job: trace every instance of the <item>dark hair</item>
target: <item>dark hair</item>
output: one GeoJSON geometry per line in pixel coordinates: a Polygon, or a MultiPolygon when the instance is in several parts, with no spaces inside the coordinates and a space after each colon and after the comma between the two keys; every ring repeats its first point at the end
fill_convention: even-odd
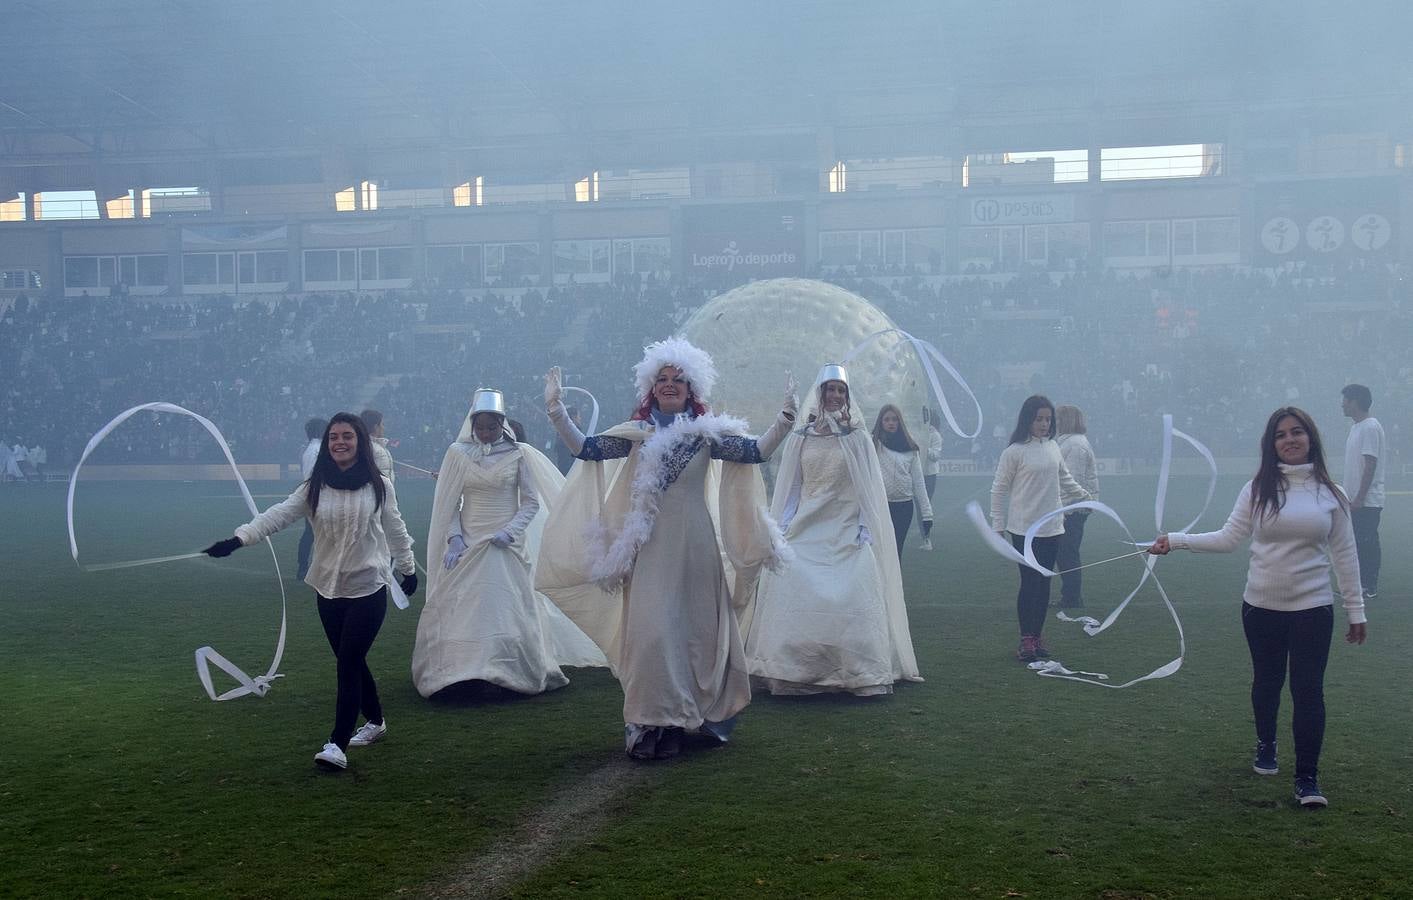
{"type": "Polygon", "coordinates": [[[347,412],[338,412],[332,416],[324,431],[318,455],[307,484],[307,500],[311,514],[316,512],[322,488],[327,485],[336,489],[356,490],[367,484],[372,484],[375,496],[375,509],[380,508],[385,500],[383,477],[374,460],[368,431],[361,417],[347,412]],[[332,459],[329,449],[329,432],[335,424],[349,424],[354,429],[357,439],[357,457],[347,472],[342,471],[332,459]]]}
{"type": "Polygon", "coordinates": [[[360,417],[368,430],[370,431],[381,425],[384,419],[383,413],[378,410],[369,408],[364,410],[360,413],[360,417]]]}
{"type": "Polygon", "coordinates": [[[906,424],[900,409],[894,404],[885,404],[880,408],[872,431],[872,435],[876,445],[880,445],[899,452],[918,451],[919,447],[907,430],[906,424]],[[890,412],[896,414],[899,421],[899,427],[897,431],[891,434],[883,430],[882,419],[890,412]]]}
{"type": "Polygon", "coordinates": [[[1359,384],[1349,384],[1344,387],[1341,392],[1344,397],[1356,403],[1363,412],[1368,412],[1372,405],[1372,395],[1369,387],[1359,384]]]}
{"type": "Polygon", "coordinates": [[[1016,444],[1025,443],[1031,436],[1031,426],[1039,411],[1044,408],[1048,408],[1051,412],[1051,423],[1048,437],[1053,438],[1055,434],[1056,423],[1054,406],[1048,398],[1042,395],[1037,394],[1029,397],[1025,400],[1018,415],[1016,426],[1010,438],[1009,444],[1016,444]]]}
{"type": "Polygon", "coordinates": [[[326,428],[328,423],[325,419],[318,417],[311,417],[305,423],[304,428],[307,438],[310,440],[318,439],[326,428]]]}
{"type": "MultiPolygon", "coordinates": [[[[633,421],[648,421],[651,417],[651,412],[656,406],[656,400],[651,390],[641,399],[638,406],[630,418],[633,421]]],[[[699,417],[704,415],[710,410],[708,406],[696,398],[690,381],[688,381],[688,394],[683,412],[689,411],[693,417],[699,417]]]]}
{"type": "Polygon", "coordinates": [[[1289,480],[1279,467],[1280,462],[1275,445],[1275,435],[1279,421],[1287,417],[1294,417],[1307,432],[1309,443],[1309,459],[1317,483],[1327,488],[1343,507],[1347,501],[1335,486],[1326,469],[1319,432],[1309,414],[1293,405],[1276,409],[1269,418],[1261,439],[1261,461],[1258,471],[1252,480],[1251,505],[1253,517],[1275,517],[1283,507],[1289,480]]]}
{"type": "Polygon", "coordinates": [[[516,420],[512,419],[506,419],[507,423],[512,431],[514,440],[519,443],[526,443],[526,433],[523,424],[516,420]]]}

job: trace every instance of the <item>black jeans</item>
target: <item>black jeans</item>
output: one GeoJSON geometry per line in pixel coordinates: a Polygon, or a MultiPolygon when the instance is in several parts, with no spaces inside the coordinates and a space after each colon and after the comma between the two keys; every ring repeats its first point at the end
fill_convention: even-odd
{"type": "Polygon", "coordinates": [[[1251,699],[1258,741],[1270,742],[1276,741],[1278,709],[1288,667],[1293,708],[1292,725],[1295,746],[1296,776],[1316,777],[1325,726],[1323,683],[1333,631],[1333,607],[1329,605],[1289,612],[1259,608],[1243,602],[1241,609],[1242,622],[1253,665],[1251,699]]]}
{"type": "MultiPolygon", "coordinates": [[[[1020,586],[1017,598],[1017,611],[1021,635],[1040,636],[1047,617],[1051,580],[1028,566],[1018,565],[1020,572],[1020,586]]],[[[1047,569],[1053,569],[1058,551],[1060,536],[1035,537],[1032,545],[1036,560],[1047,569]]],[[[1011,533],[1012,542],[1016,549],[1023,552],[1024,540],[1022,535],[1011,533]]]]}
{"type": "MultiPolygon", "coordinates": [[[[1076,569],[1081,563],[1080,548],[1089,511],[1079,511],[1064,515],[1065,533],[1060,536],[1056,564],[1058,570],[1076,569]]],[[[1082,606],[1082,571],[1070,571],[1061,575],[1061,608],[1071,608],[1082,606]]]]}
{"type": "Polygon", "coordinates": [[[904,543],[912,521],[914,504],[913,500],[893,502],[889,500],[888,504],[897,546],[897,551],[900,561],[902,557],[904,543]]]}
{"type": "Polygon", "coordinates": [[[1379,573],[1381,565],[1381,549],[1378,532],[1382,508],[1365,506],[1351,510],[1351,517],[1360,569],[1362,588],[1369,593],[1377,590],[1379,573]]]}
{"type": "Polygon", "coordinates": [[[366,656],[386,617],[387,588],[383,587],[373,594],[358,598],[318,598],[318,609],[323,628],[337,659],[337,694],[334,725],[329,740],[345,751],[353,734],[359,711],[371,722],[383,722],[383,715],[376,685],[366,662],[366,656]]]}

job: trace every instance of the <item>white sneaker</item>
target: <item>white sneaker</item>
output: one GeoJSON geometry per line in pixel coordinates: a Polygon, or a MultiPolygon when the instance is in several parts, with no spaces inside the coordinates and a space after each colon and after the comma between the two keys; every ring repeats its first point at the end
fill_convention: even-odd
{"type": "Polygon", "coordinates": [[[347,759],[345,754],[335,743],[326,743],[321,751],[314,757],[317,766],[332,770],[343,770],[347,768],[347,759]]]}
{"type": "Polygon", "coordinates": [[[919,549],[925,551],[929,551],[933,550],[933,546],[930,537],[923,539],[919,546],[919,549]]]}
{"type": "Polygon", "coordinates": [[[386,720],[381,723],[375,724],[367,721],[352,737],[349,743],[349,747],[360,747],[369,745],[381,739],[387,732],[386,720]]]}

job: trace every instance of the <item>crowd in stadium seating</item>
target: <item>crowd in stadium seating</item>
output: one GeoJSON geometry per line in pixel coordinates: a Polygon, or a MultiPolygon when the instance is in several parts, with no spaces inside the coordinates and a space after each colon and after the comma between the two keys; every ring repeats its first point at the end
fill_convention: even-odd
{"type": "MultiPolygon", "coordinates": [[[[646,341],[663,337],[724,286],[636,279],[619,283],[507,291],[424,290],[375,296],[319,295],[240,303],[224,298],[171,302],[78,298],[15,302],[0,318],[0,442],[43,448],[51,469],[72,465],[89,437],[115,413],[144,401],[168,400],[208,416],[222,428],[241,462],[292,462],[303,443],[301,425],[309,415],[373,406],[383,409],[398,458],[432,467],[458,428],[471,392],[479,385],[500,386],[537,445],[551,437],[540,412],[541,374],[551,362],[564,366],[568,383],[592,388],[611,423],[632,405],[626,373],[646,341]]],[[[1277,273],[1231,269],[1124,274],[1104,270],[955,278],[833,275],[829,278],[873,301],[902,327],[936,342],[966,376],[985,404],[987,431],[975,443],[948,439],[945,455],[987,462],[997,455],[1024,395],[1038,391],[1085,408],[1098,455],[1149,460],[1158,453],[1158,415],[1167,411],[1220,455],[1252,456],[1266,413],[1287,402],[1307,408],[1333,437],[1343,434],[1338,390],[1350,380],[1369,384],[1395,454],[1413,422],[1407,389],[1413,379],[1413,306],[1408,275],[1382,268],[1277,273]]],[[[100,450],[95,462],[216,462],[220,452],[192,423],[165,417],[122,429],[100,450]]]]}

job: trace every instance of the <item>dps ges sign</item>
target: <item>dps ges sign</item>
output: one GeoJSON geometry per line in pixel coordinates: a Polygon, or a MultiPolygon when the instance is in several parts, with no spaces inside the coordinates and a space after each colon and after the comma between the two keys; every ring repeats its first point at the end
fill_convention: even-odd
{"type": "Polygon", "coordinates": [[[969,212],[969,225],[976,226],[1017,225],[1073,222],[1075,218],[1075,197],[1070,194],[1032,194],[980,197],[968,200],[969,212]]]}

